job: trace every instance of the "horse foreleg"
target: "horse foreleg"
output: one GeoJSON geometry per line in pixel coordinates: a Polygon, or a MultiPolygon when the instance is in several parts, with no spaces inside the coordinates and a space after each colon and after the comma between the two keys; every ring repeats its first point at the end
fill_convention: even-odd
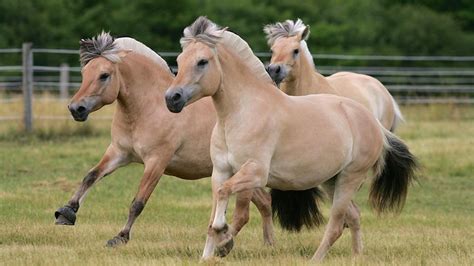
{"type": "Polygon", "coordinates": [[[218,235],[217,252],[216,252],[218,256],[223,257],[229,253],[233,247],[233,237],[236,236],[243,226],[248,223],[249,219],[249,206],[252,199],[253,190],[248,190],[237,193],[236,206],[234,212],[232,221],[232,225],[224,230],[220,231],[218,235]]]}
{"type": "MultiPolygon", "coordinates": [[[[351,206],[351,201],[356,192],[365,178],[366,173],[350,174],[341,173],[335,181],[334,193],[330,216],[323,238],[317,250],[312,259],[314,262],[321,262],[327,253],[329,249],[342,234],[344,227],[344,223],[346,218],[346,214],[351,206]]],[[[352,222],[352,219],[347,220],[352,222]]]]}
{"type": "Polygon", "coordinates": [[[264,243],[267,245],[273,245],[274,240],[273,231],[273,227],[271,205],[271,195],[262,188],[259,189],[248,190],[237,193],[236,205],[233,216],[232,223],[229,229],[229,234],[220,241],[217,245],[217,254],[222,257],[227,255],[233,247],[233,238],[239,233],[243,226],[249,222],[249,205],[251,200],[256,205],[262,217],[264,243]]]}
{"type": "Polygon", "coordinates": [[[80,186],[66,205],[60,208],[55,212],[56,224],[63,225],[74,225],[76,218],[76,214],[89,189],[103,177],[111,173],[118,168],[125,165],[129,162],[126,156],[111,145],[110,144],[99,163],[91,169],[90,169],[88,173],[84,178],[80,186]]]}
{"type": "Polygon", "coordinates": [[[226,172],[222,172],[218,170],[214,167],[211,179],[212,179],[212,208],[210,218],[208,225],[207,235],[204,249],[203,254],[201,260],[204,261],[211,258],[216,247],[217,243],[217,239],[216,232],[213,230],[212,225],[214,220],[216,208],[217,200],[217,193],[218,189],[222,184],[223,180],[225,180],[230,177],[230,173],[226,172]]]}
{"type": "Polygon", "coordinates": [[[222,184],[222,186],[218,188],[217,192],[217,196],[216,211],[214,220],[212,226],[213,230],[219,231],[223,229],[226,224],[225,218],[225,214],[227,207],[228,202],[230,195],[236,193],[241,192],[247,190],[252,190],[256,188],[262,188],[266,185],[267,175],[262,168],[257,162],[250,160],[246,162],[236,174],[222,184]]]}
{"type": "MultiPolygon", "coordinates": [[[[248,206],[253,192],[255,188],[262,188],[265,186],[268,173],[264,171],[262,167],[257,162],[248,160],[235,175],[228,179],[218,178],[214,178],[214,173],[212,178],[213,188],[213,193],[216,199],[215,206],[215,212],[211,227],[212,231],[207,235],[211,235],[213,240],[212,242],[206,242],[205,251],[203,255],[203,259],[207,259],[212,256],[211,246],[213,250],[216,246],[220,249],[227,246],[232,240],[232,235],[228,233],[228,227],[226,223],[225,215],[230,195],[234,193],[241,193],[241,198],[244,194],[247,198],[243,201],[245,204],[245,211],[248,212],[248,206]]],[[[225,252],[226,255],[229,252],[225,252]]]]}
{"type": "Polygon", "coordinates": [[[145,163],[145,169],[144,174],[141,180],[138,191],[135,197],[132,202],[129,212],[128,220],[126,224],[120,232],[113,238],[107,241],[106,247],[114,247],[119,245],[126,244],[130,240],[131,230],[134,223],[137,218],[143,210],[147,202],[158,183],[169,161],[169,157],[158,160],[150,160],[145,163]]]}
{"type": "Polygon", "coordinates": [[[273,223],[272,214],[271,201],[271,197],[269,193],[263,188],[258,188],[260,189],[255,189],[253,194],[252,201],[256,206],[260,213],[262,217],[263,232],[264,242],[267,245],[273,245],[274,241],[273,223]]]}
{"type": "Polygon", "coordinates": [[[236,236],[243,226],[248,223],[249,219],[249,205],[251,201],[253,193],[253,191],[252,190],[248,190],[237,194],[236,201],[236,205],[233,216],[232,223],[232,224],[229,230],[232,236],[236,236]]]}
{"type": "Polygon", "coordinates": [[[262,188],[261,189],[249,190],[238,193],[237,192],[236,205],[234,212],[232,221],[232,225],[229,231],[234,237],[238,234],[243,226],[248,223],[249,219],[249,203],[252,201],[256,206],[260,213],[262,217],[262,222],[264,237],[264,243],[269,245],[273,245],[273,226],[272,222],[271,201],[271,195],[262,188]]]}

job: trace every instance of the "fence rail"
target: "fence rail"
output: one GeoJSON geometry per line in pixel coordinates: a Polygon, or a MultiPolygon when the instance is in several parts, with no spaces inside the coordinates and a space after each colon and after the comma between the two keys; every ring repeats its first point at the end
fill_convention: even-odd
{"type": "MultiPolygon", "coordinates": [[[[325,64],[318,64],[318,71],[324,75],[329,75],[342,71],[349,71],[373,76],[382,81],[399,102],[403,104],[457,103],[462,104],[474,104],[474,56],[401,56],[367,55],[317,54],[312,54],[316,61],[323,62],[325,64]]],[[[78,88],[81,80],[80,74],[81,66],[70,66],[61,62],[56,65],[33,65],[35,54],[52,54],[68,56],[77,56],[80,51],[69,49],[56,49],[34,48],[29,43],[25,43],[22,48],[0,49],[0,63],[2,56],[9,54],[21,56],[22,65],[0,65],[0,92],[9,94],[22,92],[23,98],[6,98],[0,99],[0,104],[7,104],[22,101],[24,106],[23,114],[5,115],[0,115],[0,121],[23,120],[27,131],[33,130],[33,120],[46,120],[69,119],[69,116],[63,116],[33,115],[32,106],[34,100],[33,93],[47,91],[58,96],[55,98],[41,99],[41,101],[66,101],[69,97],[69,93],[78,88]]],[[[173,62],[179,52],[160,52],[159,54],[169,62],[173,62]]],[[[257,52],[257,56],[266,62],[271,57],[271,53],[257,52]]],[[[172,70],[176,71],[176,66],[171,66],[172,70]]],[[[98,119],[111,119],[105,116],[98,119]]]]}

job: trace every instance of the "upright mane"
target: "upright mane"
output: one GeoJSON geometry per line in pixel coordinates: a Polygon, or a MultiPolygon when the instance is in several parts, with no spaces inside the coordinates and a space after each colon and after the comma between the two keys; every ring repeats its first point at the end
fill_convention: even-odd
{"type": "Polygon", "coordinates": [[[191,25],[185,28],[183,34],[183,38],[179,41],[184,49],[189,43],[197,41],[201,42],[213,48],[220,44],[231,49],[242,58],[241,59],[258,78],[273,84],[271,77],[267,73],[263,64],[255,55],[248,44],[238,35],[227,30],[227,28],[222,28],[217,25],[205,17],[201,16],[191,25]]]}
{"type": "MultiPolygon", "coordinates": [[[[291,20],[287,20],[283,22],[278,22],[274,24],[269,24],[264,27],[264,31],[266,34],[267,42],[269,46],[273,46],[274,42],[278,39],[283,37],[286,38],[299,35],[303,33],[307,26],[303,22],[299,17],[296,21],[291,20]]],[[[301,48],[304,55],[313,67],[315,69],[314,60],[307,46],[306,40],[301,40],[301,48]]]]}
{"type": "Polygon", "coordinates": [[[82,66],[84,66],[93,59],[99,57],[103,57],[114,63],[119,63],[121,59],[118,54],[121,50],[130,50],[147,57],[165,69],[169,69],[168,63],[151,49],[142,43],[132,38],[127,37],[115,38],[108,33],[103,32],[98,35],[90,39],[84,39],[80,41],[80,61],[82,66]]]}

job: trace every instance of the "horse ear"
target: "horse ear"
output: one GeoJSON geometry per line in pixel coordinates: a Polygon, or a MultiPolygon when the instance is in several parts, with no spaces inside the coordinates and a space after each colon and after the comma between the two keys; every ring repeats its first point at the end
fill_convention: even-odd
{"type": "Polygon", "coordinates": [[[124,58],[126,56],[131,52],[133,51],[129,49],[125,50],[120,50],[117,54],[120,58],[124,58]]]}
{"type": "Polygon", "coordinates": [[[310,26],[306,26],[303,32],[301,33],[300,40],[307,40],[309,36],[310,32],[310,26]]]}

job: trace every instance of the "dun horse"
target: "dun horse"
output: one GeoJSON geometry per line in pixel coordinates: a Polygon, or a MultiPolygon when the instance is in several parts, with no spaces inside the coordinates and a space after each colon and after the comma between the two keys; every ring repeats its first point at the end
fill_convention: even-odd
{"type": "MultiPolygon", "coordinates": [[[[71,101],[69,110],[76,121],[85,121],[90,113],[99,109],[103,106],[118,101],[111,128],[111,142],[99,163],[89,171],[77,191],[65,206],[55,212],[56,224],[71,225],[75,223],[77,211],[87,192],[98,181],[118,168],[133,162],[144,163],[144,173],[137,193],[131,205],[127,223],[117,236],[107,242],[107,246],[114,246],[127,243],[130,238],[130,232],[135,219],[139,216],[163,173],[190,180],[208,177],[213,172],[209,151],[211,132],[216,120],[215,110],[210,100],[193,106],[188,112],[177,115],[168,111],[165,105],[164,96],[165,89],[170,85],[174,77],[165,61],[145,45],[131,38],[119,38],[115,40],[107,33],[103,33],[94,38],[80,41],[80,56],[83,67],[82,72],[83,79],[81,87],[71,101]]],[[[272,244],[273,238],[270,198],[269,194],[262,189],[256,190],[254,196],[247,194],[238,197],[235,217],[230,232],[234,236],[248,220],[248,204],[251,198],[263,216],[264,237],[265,243],[272,244]]]]}
{"type": "Polygon", "coordinates": [[[345,220],[352,233],[354,254],[359,254],[362,250],[359,213],[351,200],[372,169],[375,176],[370,195],[370,201],[376,211],[400,210],[406,198],[408,186],[414,177],[416,161],[403,142],[387,130],[360,104],[350,99],[331,95],[289,96],[277,89],[261,63],[244,40],[235,34],[220,28],[205,17],[200,17],[190,26],[185,29],[181,43],[183,50],[177,60],[180,71],[165,94],[168,110],[178,113],[185,107],[207,96],[211,97],[217,112],[217,122],[212,134],[211,143],[213,204],[207,238],[202,258],[206,260],[212,257],[216,248],[220,250],[233,239],[227,230],[225,215],[230,194],[268,187],[284,190],[300,191],[290,195],[298,197],[293,207],[284,197],[272,198],[273,204],[286,229],[299,228],[308,221],[309,225],[319,222],[312,219],[320,216],[318,208],[305,195],[318,192],[314,188],[323,183],[333,188],[331,195],[333,200],[330,216],[323,239],[313,258],[316,262],[321,261],[329,249],[342,233],[345,220]]]}
{"type": "Polygon", "coordinates": [[[315,67],[313,58],[307,46],[306,41],[310,34],[309,27],[305,25],[299,18],[296,22],[289,20],[265,26],[264,31],[267,35],[268,44],[271,46],[272,56],[271,61],[267,68],[268,72],[274,81],[280,84],[280,89],[287,94],[297,96],[312,94],[324,93],[333,94],[353,99],[368,108],[382,124],[386,128],[393,132],[403,118],[397,104],[386,88],[376,79],[367,75],[359,74],[348,72],[339,72],[328,77],[327,78],[317,72],[315,67]]]}

